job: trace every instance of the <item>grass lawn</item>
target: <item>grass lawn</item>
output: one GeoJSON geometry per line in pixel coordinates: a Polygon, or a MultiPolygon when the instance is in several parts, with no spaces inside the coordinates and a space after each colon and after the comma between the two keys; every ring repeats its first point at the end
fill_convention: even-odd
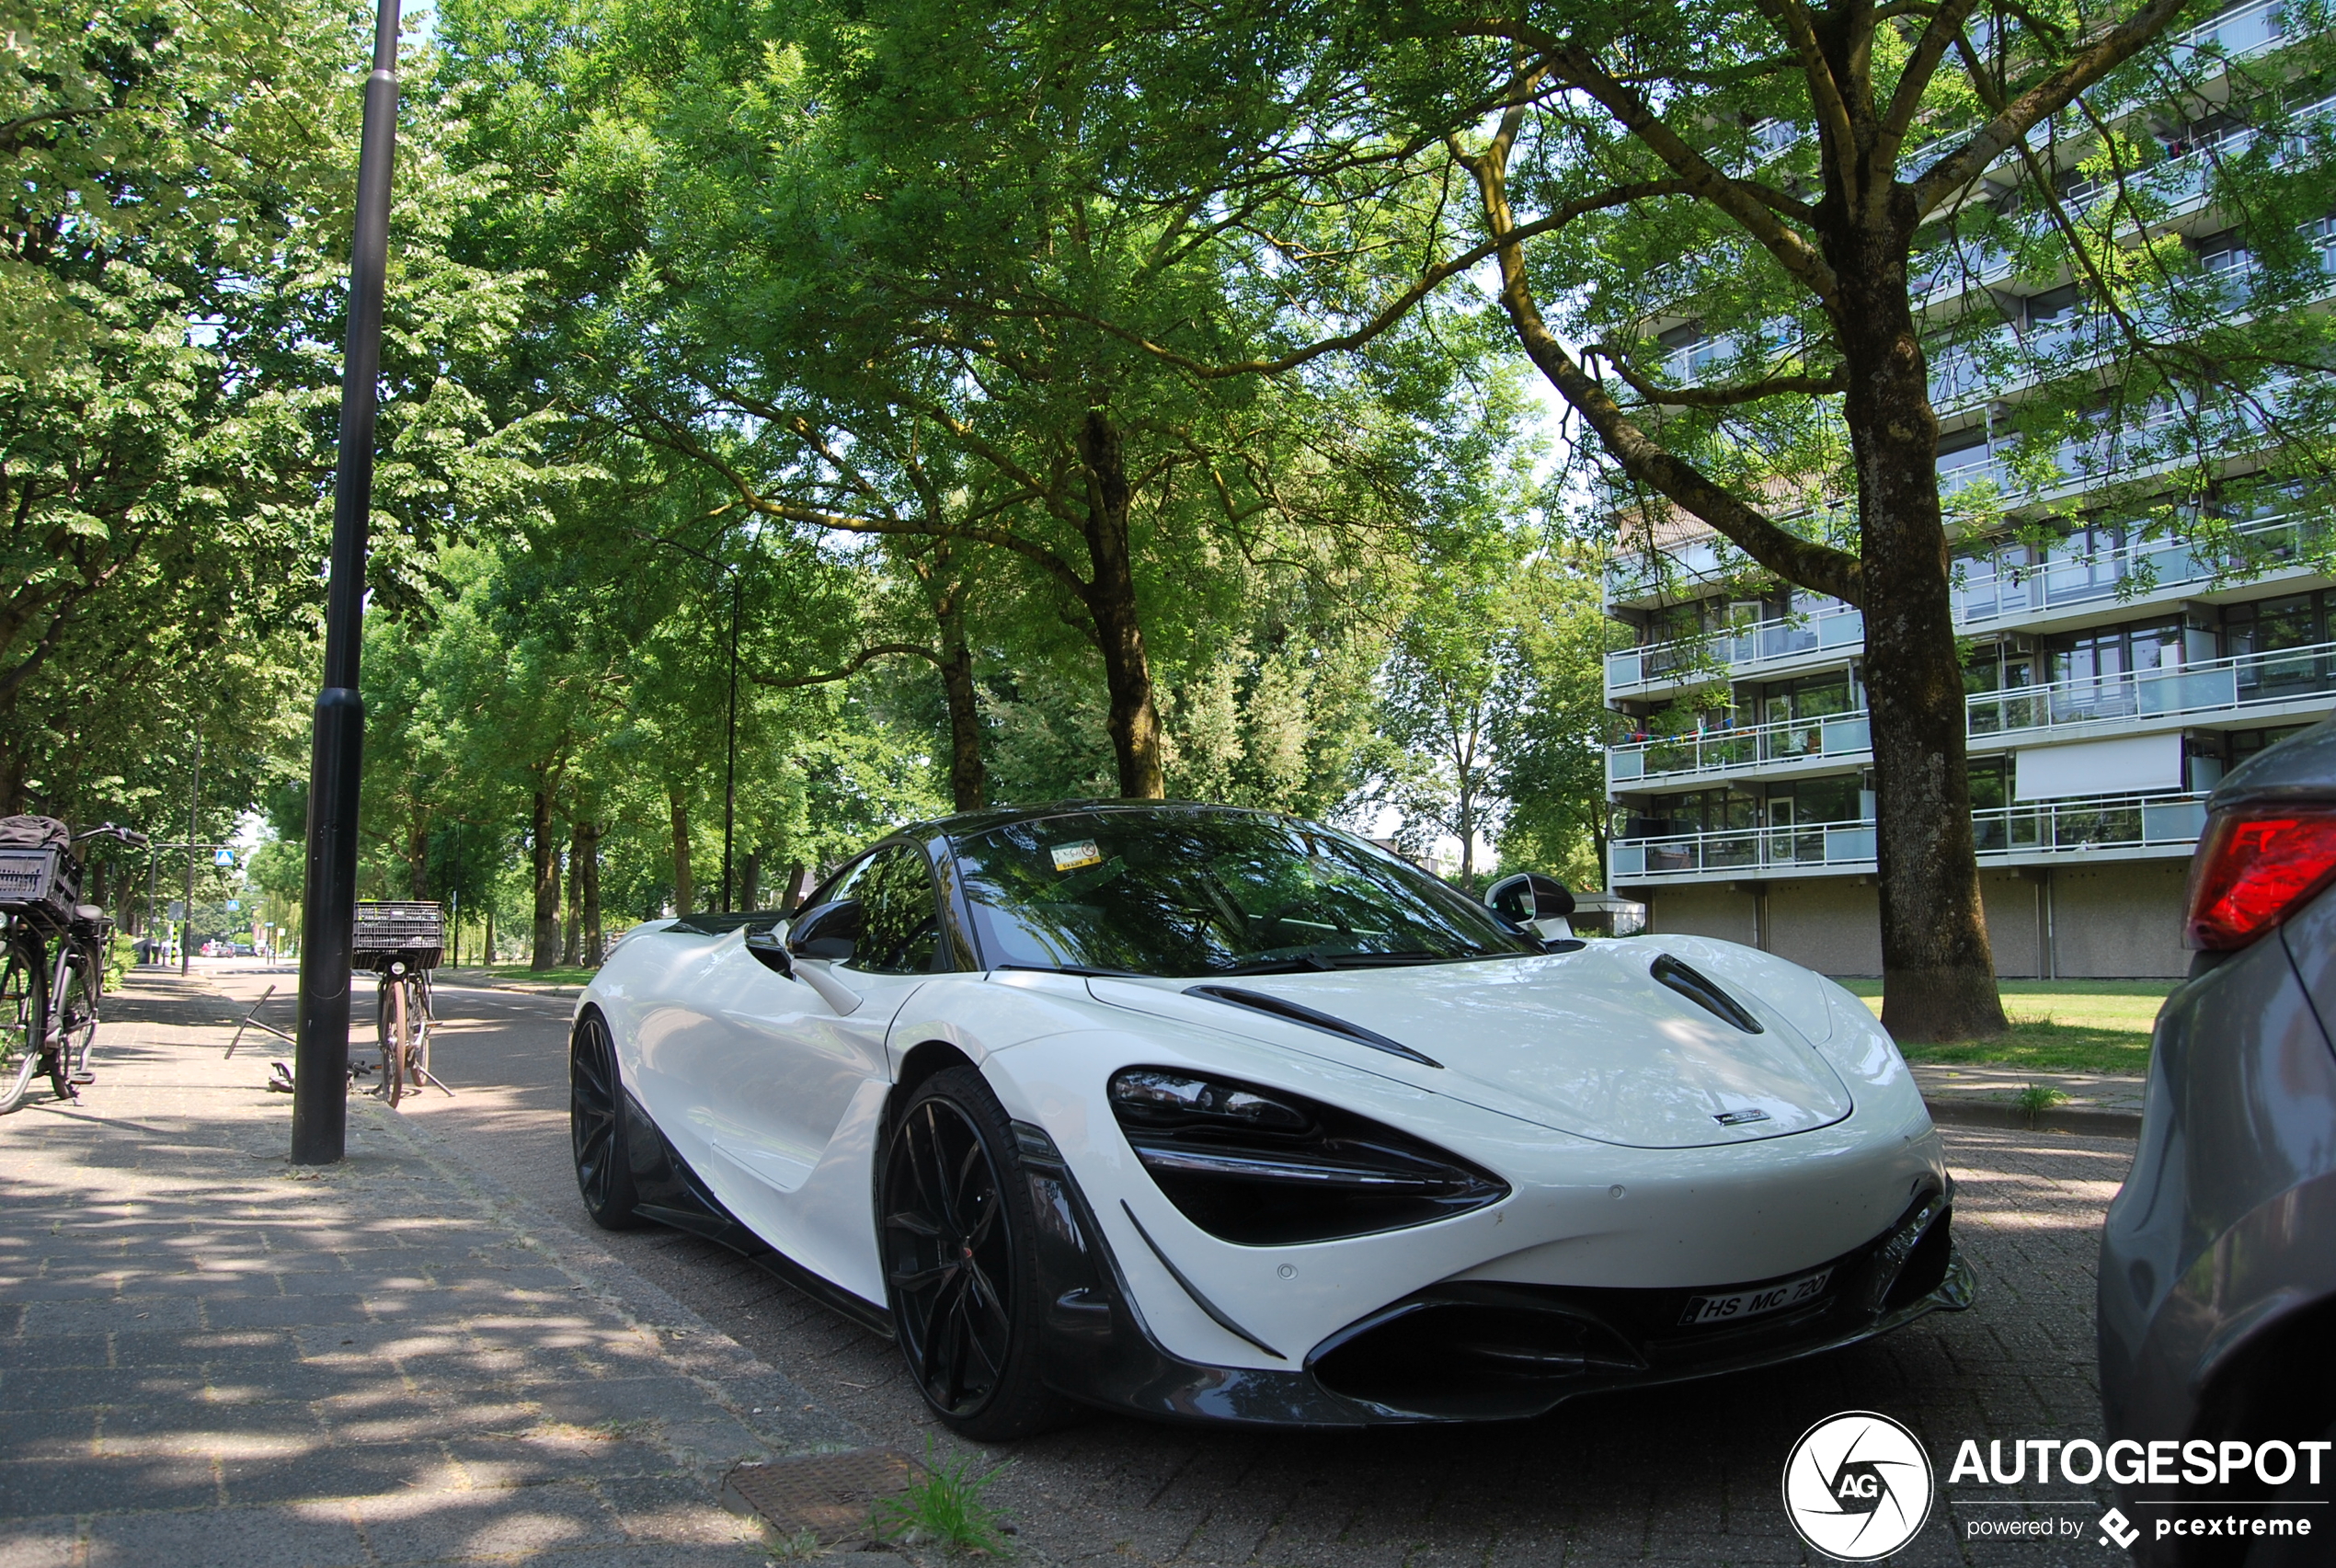
{"type": "MultiPolygon", "coordinates": [[[[1993,1064],[2024,1067],[2042,1071],[2099,1071],[2141,1076],[2146,1070],[2151,1030],[2159,1005],[2179,982],[2171,980],[2004,980],[1999,986],[2012,1030],[1995,1040],[1905,1046],[1904,1054],[1912,1061],[1993,1064]]],[[[1883,1003],[1880,979],[1850,979],[1840,982],[1865,1001],[1878,1016],[1883,1003]]]]}
{"type": "Polygon", "coordinates": [[[450,982],[459,984],[466,977],[489,976],[497,979],[510,979],[566,986],[580,986],[588,982],[596,972],[595,968],[578,967],[555,967],[546,969],[535,969],[524,965],[499,965],[489,967],[466,965],[458,969],[451,967],[441,971],[450,982]]]}

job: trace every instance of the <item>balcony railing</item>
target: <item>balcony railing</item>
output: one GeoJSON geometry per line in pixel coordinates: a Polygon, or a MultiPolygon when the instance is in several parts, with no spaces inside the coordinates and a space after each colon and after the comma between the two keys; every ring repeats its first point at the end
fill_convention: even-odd
{"type": "MultiPolygon", "coordinates": [[[[2058,552],[2038,564],[1966,571],[1952,586],[1954,620],[1960,629],[1981,629],[2009,619],[2028,619],[2042,612],[2134,597],[2144,589],[2152,593],[2227,578],[2237,570],[2268,571],[2308,562],[2316,542],[2304,519],[2283,514],[2239,526],[2233,532],[2251,542],[2243,556],[2170,539],[2128,542],[2097,550],[2058,552]]],[[[1851,606],[1835,605],[1800,616],[1616,651],[1608,655],[1607,681],[1611,692],[1687,671],[1728,679],[1815,652],[1856,649],[1863,635],[1862,615],[1851,606]]]]}
{"type": "MultiPolygon", "coordinates": [[[[2336,642],[2234,656],[2190,665],[2111,677],[2078,679],[1970,695],[1966,700],[1966,732],[1974,738],[2026,737],[2114,720],[2151,720],[2216,713],[2236,713],[2336,693],[2336,642]]],[[[1864,761],[1871,750],[1867,714],[1857,713],[1743,727],[1718,727],[1623,743],[1609,749],[1609,783],[1620,787],[1647,781],[1813,761],[1864,761]]]]}
{"type": "MultiPolygon", "coordinates": [[[[1975,838],[1981,861],[2030,860],[2102,850],[2179,850],[2195,843],[2204,823],[2204,794],[2182,793],[2041,801],[1973,812],[1975,838]]],[[[1875,859],[1875,826],[1868,821],[1798,825],[1615,840],[1609,846],[1609,886],[1634,877],[1701,874],[1738,876],[1778,870],[1871,870],[1875,859]]]]}
{"type": "Polygon", "coordinates": [[[1618,784],[1659,777],[1717,772],[1760,765],[1828,759],[1864,758],[1872,750],[1866,714],[1860,712],[1745,727],[1713,728],[1621,744],[1608,750],[1609,780],[1618,784]]]}
{"type": "Polygon", "coordinates": [[[1856,648],[1863,635],[1862,614],[1853,606],[1837,604],[1787,619],[1771,620],[1723,629],[1707,635],[1615,651],[1607,657],[1607,681],[1609,689],[1632,686],[1685,670],[1738,674],[1815,652],[1856,648]]]}

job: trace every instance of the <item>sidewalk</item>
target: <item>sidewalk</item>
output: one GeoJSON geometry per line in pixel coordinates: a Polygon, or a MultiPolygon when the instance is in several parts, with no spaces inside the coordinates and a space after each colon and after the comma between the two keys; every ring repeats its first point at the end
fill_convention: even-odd
{"type": "Polygon", "coordinates": [[[2109,1074],[2044,1072],[1995,1065],[1914,1063],[1910,1069],[1936,1121],[1968,1125],[2024,1127],[2131,1137],[2138,1134],[2147,1081],[2139,1077],[2109,1074]],[[2064,1096],[2052,1107],[2031,1114],[2020,1104],[2020,1097],[2032,1084],[2064,1096]]]}
{"type": "Polygon", "coordinates": [[[322,1171],[288,1165],[290,1097],[263,1092],[264,1054],[221,1058],[238,1009],[203,983],[147,972],[112,1001],[96,1059],[99,1081],[73,1106],[37,1094],[0,1126],[0,1568],[190,1568],[485,1562],[662,1568],[769,1562],[756,1528],[716,1503],[720,1477],[735,1461],[854,1446],[865,1436],[616,1260],[532,1233],[515,1206],[433,1148],[434,1139],[361,1096],[351,1100],[349,1159],[322,1171]]]}

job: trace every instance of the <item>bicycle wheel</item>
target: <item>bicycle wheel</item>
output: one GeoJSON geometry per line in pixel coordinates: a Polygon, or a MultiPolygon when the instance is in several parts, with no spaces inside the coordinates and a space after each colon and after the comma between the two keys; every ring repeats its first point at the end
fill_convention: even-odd
{"type": "Polygon", "coordinates": [[[431,1013],[429,977],[428,971],[418,971],[408,978],[408,1079],[418,1092],[423,1085],[436,1082],[430,1073],[430,1038],[434,1019],[431,1013]]]}
{"type": "Polygon", "coordinates": [[[74,1054],[74,1081],[76,1084],[86,1084],[95,1081],[90,1063],[97,1026],[101,1021],[101,1010],[106,973],[107,944],[86,945],[82,950],[91,979],[89,989],[90,1006],[88,1025],[74,1054]]]}
{"type": "Polygon", "coordinates": [[[39,942],[27,936],[12,937],[0,951],[0,1114],[15,1110],[22,1102],[39,1061],[46,1024],[44,954],[39,942]]]}
{"type": "Polygon", "coordinates": [[[54,1026],[43,1061],[57,1098],[74,1099],[74,1078],[80,1063],[85,1060],[97,1024],[97,985],[101,977],[92,967],[88,951],[77,944],[66,947],[59,967],[59,985],[53,1010],[54,1026]]]}
{"type": "Polygon", "coordinates": [[[402,1016],[403,987],[395,977],[384,974],[378,981],[378,1034],[381,1056],[382,1082],[379,1091],[385,1103],[395,1107],[402,1096],[404,1056],[402,1016]]]}

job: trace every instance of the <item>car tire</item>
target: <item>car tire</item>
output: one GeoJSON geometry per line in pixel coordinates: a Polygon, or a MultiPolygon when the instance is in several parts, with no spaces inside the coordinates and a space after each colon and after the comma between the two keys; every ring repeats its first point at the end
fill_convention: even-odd
{"type": "Polygon", "coordinates": [[[1002,1441],[1028,1436],[1065,1423],[1077,1408],[1043,1384],[1036,1212],[1008,1116],[979,1071],[968,1064],[939,1072],[915,1089],[887,1137],[879,1201],[878,1241],[897,1339],[919,1391],[942,1423],[974,1441],[1002,1441]]]}
{"type": "Polygon", "coordinates": [[[601,1228],[614,1230],[638,1230],[654,1222],[637,1212],[638,1196],[631,1166],[624,1091],[612,1037],[600,1013],[588,1010],[578,1023],[570,1044],[571,1141],[579,1192],[590,1219],[601,1228]]]}

